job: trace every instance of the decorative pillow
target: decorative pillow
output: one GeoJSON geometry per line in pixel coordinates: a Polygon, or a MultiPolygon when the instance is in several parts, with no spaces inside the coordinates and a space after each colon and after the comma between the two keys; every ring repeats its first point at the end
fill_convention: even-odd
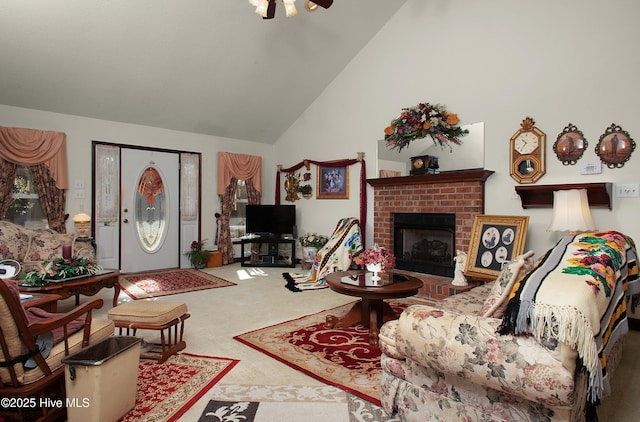
{"type": "Polygon", "coordinates": [[[29,232],[23,226],[17,225],[5,220],[0,220],[0,259],[13,259],[20,262],[25,258],[29,244],[29,232]]]}
{"type": "Polygon", "coordinates": [[[480,311],[480,315],[484,317],[502,318],[508,302],[508,298],[513,286],[519,278],[527,274],[534,267],[533,250],[526,253],[521,255],[510,261],[504,263],[500,274],[494,283],[490,293],[480,311]]]}
{"type": "Polygon", "coordinates": [[[43,232],[37,232],[32,236],[30,245],[24,261],[52,261],[58,258],[62,258],[62,246],[66,244],[72,245],[75,235],[76,234],[70,234],[52,233],[41,231],[43,232]]]}

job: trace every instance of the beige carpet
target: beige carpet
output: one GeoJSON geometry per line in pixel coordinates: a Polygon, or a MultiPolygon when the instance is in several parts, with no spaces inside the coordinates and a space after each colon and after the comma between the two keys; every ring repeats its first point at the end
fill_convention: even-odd
{"type": "MultiPolygon", "coordinates": [[[[323,386],[321,382],[233,339],[237,335],[299,317],[352,302],[353,298],[337,294],[329,289],[292,293],[285,289],[282,273],[297,270],[286,268],[242,268],[238,263],[217,268],[206,269],[207,272],[237,284],[237,287],[205,290],[152,299],[172,301],[181,300],[188,304],[191,318],[185,322],[185,338],[187,345],[185,352],[204,355],[233,358],[241,361],[216,385],[268,385],[323,386]]],[[[621,364],[613,379],[613,396],[604,399],[599,411],[600,421],[634,422],[638,420],[636,402],[640,394],[640,367],[636,358],[640,353],[640,332],[630,332],[621,364]]],[[[188,410],[179,420],[184,422],[197,421],[210,399],[208,393],[188,410]]],[[[104,318],[111,307],[113,289],[104,289],[95,296],[102,298],[106,304],[93,315],[104,318]]],[[[64,300],[59,308],[73,307],[75,298],[64,300]]],[[[120,296],[120,303],[132,300],[123,292],[120,296]]],[[[88,298],[81,296],[82,302],[88,298]]]]}

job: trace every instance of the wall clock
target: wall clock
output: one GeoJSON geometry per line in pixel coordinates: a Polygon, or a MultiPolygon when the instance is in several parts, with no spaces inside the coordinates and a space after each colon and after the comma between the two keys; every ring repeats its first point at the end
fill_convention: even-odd
{"type": "Polygon", "coordinates": [[[510,174],[513,179],[522,184],[534,183],[545,174],[545,165],[546,135],[536,127],[533,119],[527,117],[523,121],[519,130],[510,138],[510,174]]]}
{"type": "Polygon", "coordinates": [[[410,175],[417,175],[429,173],[435,173],[438,168],[438,157],[434,156],[426,155],[411,157],[411,166],[410,175]]]}

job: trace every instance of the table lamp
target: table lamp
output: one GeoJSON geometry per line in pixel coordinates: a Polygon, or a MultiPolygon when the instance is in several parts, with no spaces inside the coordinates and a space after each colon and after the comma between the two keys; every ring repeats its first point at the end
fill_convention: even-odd
{"type": "Polygon", "coordinates": [[[77,236],[80,238],[89,238],[91,217],[82,211],[81,211],[73,217],[74,224],[77,236]]]}
{"type": "Polygon", "coordinates": [[[572,235],[584,232],[597,230],[596,226],[590,212],[587,191],[586,189],[574,189],[570,190],[562,190],[554,191],[553,210],[552,220],[546,231],[565,231],[572,235]]]}

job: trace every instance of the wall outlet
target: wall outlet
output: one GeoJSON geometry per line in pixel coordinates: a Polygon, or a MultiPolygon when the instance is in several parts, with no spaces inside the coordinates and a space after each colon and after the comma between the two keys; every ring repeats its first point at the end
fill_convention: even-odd
{"type": "Polygon", "coordinates": [[[617,198],[632,197],[640,197],[640,184],[616,184],[615,193],[617,198]]]}
{"type": "Polygon", "coordinates": [[[74,182],[74,188],[77,189],[84,189],[84,180],[79,179],[75,179],[74,182]]]}

